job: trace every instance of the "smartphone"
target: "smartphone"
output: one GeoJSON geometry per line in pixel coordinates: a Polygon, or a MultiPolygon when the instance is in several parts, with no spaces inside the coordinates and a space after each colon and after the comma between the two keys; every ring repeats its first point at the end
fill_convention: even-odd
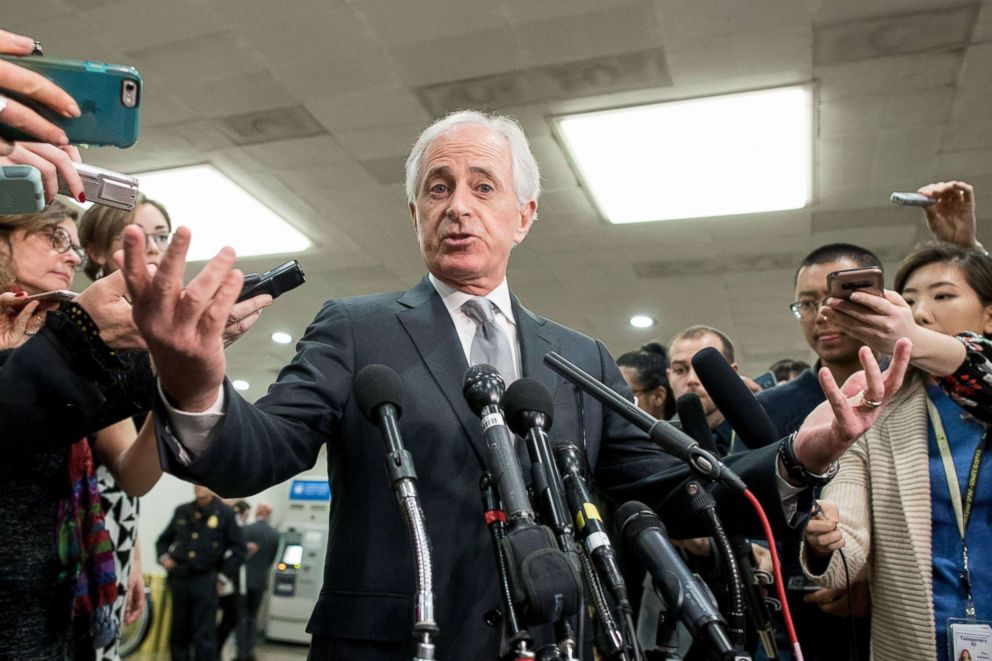
{"type": "Polygon", "coordinates": [[[787,586],[787,590],[795,592],[801,592],[805,593],[816,592],[824,588],[823,586],[807,583],[804,576],[792,576],[788,578],[787,586]]]}
{"type": "Polygon", "coordinates": [[[937,199],[917,193],[907,192],[893,192],[890,196],[890,201],[903,206],[911,206],[926,207],[931,206],[936,203],[937,199]]]}
{"type": "Polygon", "coordinates": [[[754,381],[764,390],[774,387],[777,383],[775,373],[770,370],[753,378],[754,381]]]}
{"type": "Polygon", "coordinates": [[[22,307],[31,301],[50,302],[56,302],[71,301],[75,299],[78,293],[68,290],[54,290],[12,300],[9,305],[12,307],[22,307]]]}
{"type": "Polygon", "coordinates": [[[844,299],[849,299],[852,293],[857,290],[879,296],[883,296],[884,283],[882,270],[878,266],[835,271],[827,274],[827,293],[829,297],[844,299]]]}
{"type": "MultiPolygon", "coordinates": [[[[132,146],[138,140],[142,78],[134,67],[97,62],[28,56],[24,57],[2,56],[3,60],[39,73],[59,86],[75,99],[82,113],[79,118],[67,118],[33,100],[8,91],[3,94],[28,106],[64,130],[72,144],[99,146],[110,145],[124,148],[132,146]]],[[[6,124],[0,123],[0,136],[12,140],[36,141],[37,138],[21,132],[6,124]]]]}
{"type": "MultiPolygon", "coordinates": [[[[82,181],[87,201],[106,206],[128,211],[133,210],[139,191],[139,183],[137,178],[109,170],[86,164],[72,162],[82,181]]],[[[59,176],[59,193],[72,197],[63,178],[59,176]]]]}
{"type": "Polygon", "coordinates": [[[305,275],[296,259],[287,262],[267,272],[260,274],[245,274],[242,290],[237,300],[239,302],[261,294],[270,294],[274,300],[282,294],[301,285],[306,281],[305,275]]]}
{"type": "Polygon", "coordinates": [[[6,165],[0,167],[0,214],[21,214],[41,211],[45,206],[44,190],[39,169],[25,165],[6,165]]]}

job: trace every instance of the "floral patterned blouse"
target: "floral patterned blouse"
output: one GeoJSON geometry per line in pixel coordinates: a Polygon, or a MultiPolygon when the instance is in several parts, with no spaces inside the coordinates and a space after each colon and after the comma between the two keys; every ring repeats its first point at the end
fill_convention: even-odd
{"type": "Polygon", "coordinates": [[[938,379],[938,384],[957,404],[987,425],[992,425],[992,340],[982,335],[969,332],[964,332],[956,336],[966,347],[966,358],[960,367],[952,374],[938,379]]]}

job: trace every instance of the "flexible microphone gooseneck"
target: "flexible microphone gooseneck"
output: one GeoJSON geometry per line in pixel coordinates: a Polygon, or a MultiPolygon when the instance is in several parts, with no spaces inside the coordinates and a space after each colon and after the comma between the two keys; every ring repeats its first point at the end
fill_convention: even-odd
{"type": "Polygon", "coordinates": [[[718,350],[712,347],[707,347],[696,353],[691,360],[695,372],[712,400],[741,440],[750,449],[756,449],[776,442],[780,437],[773,422],[737,373],[718,350]]]}
{"type": "Polygon", "coordinates": [[[386,448],[386,471],[397,497],[413,547],[417,577],[413,635],[417,642],[414,661],[432,661],[435,657],[435,646],[432,639],[439,631],[434,615],[434,596],[432,584],[432,568],[430,544],[416,487],[416,476],[412,456],[404,447],[398,425],[398,420],[402,414],[403,384],[396,372],[386,365],[367,365],[356,374],[353,386],[355,398],[362,412],[368,420],[380,428],[386,448]]]}
{"type": "Polygon", "coordinates": [[[626,399],[556,352],[550,352],[544,356],[544,363],[553,370],[613,411],[644,431],[666,452],[686,462],[699,475],[705,479],[718,482],[742,494],[747,487],[742,480],[711,453],[700,447],[699,443],[667,422],[658,420],[640,409],[632,402],[626,399]]]}

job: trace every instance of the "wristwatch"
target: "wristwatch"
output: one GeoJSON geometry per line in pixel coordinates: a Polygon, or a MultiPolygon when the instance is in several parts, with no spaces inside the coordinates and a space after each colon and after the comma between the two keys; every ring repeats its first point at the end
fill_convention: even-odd
{"type": "Polygon", "coordinates": [[[839,469],[839,461],[834,461],[823,474],[815,474],[810,472],[797,460],[794,450],[794,442],[798,432],[794,432],[780,442],[778,456],[791,479],[810,487],[822,487],[829,483],[836,475],[839,469]]]}

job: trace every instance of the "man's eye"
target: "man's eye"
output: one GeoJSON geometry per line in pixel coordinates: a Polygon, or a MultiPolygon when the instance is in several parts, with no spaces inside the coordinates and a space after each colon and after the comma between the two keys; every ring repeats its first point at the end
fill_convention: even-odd
{"type": "Polygon", "coordinates": [[[489,184],[481,184],[478,188],[480,192],[486,193],[490,193],[494,191],[494,188],[489,184]]]}
{"type": "Polygon", "coordinates": [[[439,184],[435,184],[429,189],[432,194],[443,194],[447,192],[448,188],[445,184],[437,183],[439,184]]]}

